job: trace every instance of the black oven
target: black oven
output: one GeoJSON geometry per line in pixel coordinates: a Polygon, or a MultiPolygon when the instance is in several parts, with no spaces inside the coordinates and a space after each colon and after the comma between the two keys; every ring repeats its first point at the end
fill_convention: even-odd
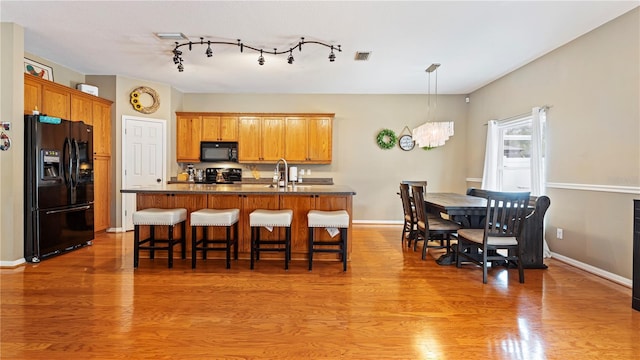
{"type": "Polygon", "coordinates": [[[201,142],[200,153],[200,160],[203,162],[218,162],[222,161],[229,162],[238,162],[238,142],[201,142]]]}

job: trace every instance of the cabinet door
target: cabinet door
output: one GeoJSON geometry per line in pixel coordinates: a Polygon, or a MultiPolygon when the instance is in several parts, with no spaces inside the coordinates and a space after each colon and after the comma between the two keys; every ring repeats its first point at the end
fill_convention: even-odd
{"type": "Polygon", "coordinates": [[[176,137],[176,156],[178,162],[199,162],[202,121],[200,116],[178,116],[176,120],[177,124],[176,137]]]}
{"type": "Polygon", "coordinates": [[[308,122],[309,145],[308,152],[308,160],[313,163],[331,163],[332,159],[332,122],[331,118],[325,117],[311,117],[308,122]]]}
{"type": "Polygon", "coordinates": [[[202,141],[221,141],[220,126],[221,120],[219,116],[202,116],[202,141]]]}
{"type": "Polygon", "coordinates": [[[110,166],[110,157],[98,156],[94,156],[93,164],[94,168],[94,232],[105,230],[110,226],[110,181],[111,177],[110,166]]]}
{"type": "Polygon", "coordinates": [[[285,147],[284,157],[288,162],[296,163],[305,162],[308,158],[308,149],[309,145],[308,136],[308,119],[301,117],[287,117],[285,120],[285,140],[284,149],[285,147]]]}
{"type": "Polygon", "coordinates": [[[254,162],[262,160],[260,151],[261,141],[261,119],[258,117],[240,117],[238,124],[238,156],[240,162],[254,162]]]}
{"type": "Polygon", "coordinates": [[[272,162],[284,157],[284,118],[280,117],[266,117],[262,119],[261,130],[262,136],[261,135],[262,144],[261,149],[262,157],[261,155],[262,160],[272,162]]]}
{"type": "Polygon", "coordinates": [[[70,91],[46,84],[42,88],[42,108],[41,113],[47,115],[64,119],[70,119],[70,91]]]}
{"type": "Polygon", "coordinates": [[[93,108],[92,99],[88,97],[77,94],[71,94],[70,97],[71,110],[70,115],[70,121],[81,121],[88,125],[93,125],[93,116],[92,112],[93,108]]]}
{"type": "Polygon", "coordinates": [[[94,152],[96,155],[109,156],[111,155],[111,105],[94,100],[92,103],[93,109],[93,123],[94,145],[94,152]]]}
{"type": "Polygon", "coordinates": [[[34,79],[33,80],[34,76],[25,74],[24,79],[24,114],[32,114],[34,110],[42,111],[42,100],[41,96],[42,92],[42,85],[34,79]]]}
{"type": "Polygon", "coordinates": [[[222,116],[220,119],[220,140],[225,141],[238,141],[238,117],[232,116],[222,116]]]}

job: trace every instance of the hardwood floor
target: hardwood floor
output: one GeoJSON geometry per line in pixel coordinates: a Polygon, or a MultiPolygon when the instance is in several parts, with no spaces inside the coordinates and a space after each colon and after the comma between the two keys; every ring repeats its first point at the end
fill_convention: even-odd
{"type": "Polygon", "coordinates": [[[488,284],[482,285],[482,271],[476,266],[438,266],[431,256],[422,262],[421,254],[400,245],[401,226],[354,226],[353,252],[348,271],[343,274],[340,262],[316,262],[311,273],[305,261],[293,261],[289,271],[284,271],[282,261],[263,260],[250,272],[248,260],[238,260],[226,271],[223,260],[199,261],[197,269],[192,271],[189,260],[175,260],[174,269],[168,270],[164,259],[141,259],[139,270],[132,270],[132,233],[99,235],[92,246],[41,262],[1,271],[1,359],[638,359],[640,355],[640,313],[631,309],[631,290],[548,258],[549,270],[525,269],[525,284],[518,284],[517,269],[491,268],[488,284]]]}

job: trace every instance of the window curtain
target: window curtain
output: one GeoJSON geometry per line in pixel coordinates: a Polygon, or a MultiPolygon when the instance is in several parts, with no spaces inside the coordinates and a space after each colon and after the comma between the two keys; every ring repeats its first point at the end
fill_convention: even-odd
{"type": "Polygon", "coordinates": [[[543,125],[546,119],[546,112],[545,108],[534,107],[532,110],[532,120],[531,125],[532,129],[531,148],[531,163],[530,167],[531,183],[531,194],[535,196],[545,195],[544,174],[544,162],[543,143],[542,139],[543,125]]]}
{"type": "Polygon", "coordinates": [[[483,175],[481,187],[483,189],[496,191],[499,189],[498,184],[498,157],[501,139],[499,134],[500,130],[497,120],[490,120],[487,125],[488,126],[483,175]]]}

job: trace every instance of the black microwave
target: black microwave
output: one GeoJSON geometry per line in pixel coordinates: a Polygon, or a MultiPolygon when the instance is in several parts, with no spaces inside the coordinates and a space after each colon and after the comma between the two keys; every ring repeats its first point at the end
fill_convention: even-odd
{"type": "Polygon", "coordinates": [[[200,153],[200,160],[203,162],[217,162],[221,161],[232,162],[238,162],[238,142],[201,142],[200,153]]]}

